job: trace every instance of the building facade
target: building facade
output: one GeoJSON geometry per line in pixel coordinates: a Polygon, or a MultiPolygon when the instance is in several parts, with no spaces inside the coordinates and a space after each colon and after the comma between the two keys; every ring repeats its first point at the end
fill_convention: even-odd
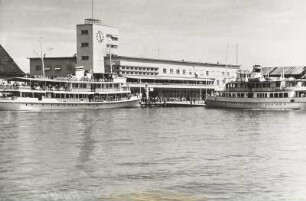
{"type": "Polygon", "coordinates": [[[112,68],[112,71],[120,76],[128,77],[135,76],[165,77],[182,79],[183,78],[190,79],[190,78],[209,79],[214,79],[216,85],[220,85],[224,84],[228,79],[232,79],[236,77],[236,71],[241,67],[238,65],[228,65],[216,63],[206,63],[196,62],[169,60],[149,58],[128,57],[124,56],[117,56],[113,57],[111,61],[112,65],[110,65],[110,59],[106,57],[105,59],[106,73],[110,72],[110,68],[112,68]]]}
{"type": "Polygon", "coordinates": [[[76,32],[77,38],[77,66],[84,66],[85,70],[90,70],[96,73],[105,73],[104,58],[105,56],[110,54],[113,55],[118,55],[118,32],[119,34],[118,28],[102,25],[100,20],[92,19],[85,19],[84,24],[78,24],[76,28],[77,34],[76,32]]]}
{"type": "Polygon", "coordinates": [[[230,65],[196,62],[180,61],[146,58],[129,57],[121,56],[117,56],[110,59],[106,57],[105,59],[106,73],[111,71],[121,76],[126,77],[132,91],[145,93],[142,89],[147,89],[150,93],[150,97],[155,97],[184,98],[191,97],[194,99],[199,99],[204,97],[208,93],[214,90],[216,87],[224,85],[229,80],[235,79],[237,70],[241,67],[237,65],[230,65]]]}
{"type": "MultiPolygon", "coordinates": [[[[147,93],[149,90],[149,95],[163,97],[195,97],[199,98],[213,90],[217,86],[223,86],[228,80],[236,78],[236,71],[241,67],[237,65],[228,65],[216,63],[211,63],[191,62],[182,60],[180,61],[161,59],[132,57],[118,56],[119,38],[119,33],[118,28],[102,25],[101,20],[91,19],[85,19],[84,23],[76,26],[76,33],[77,37],[76,46],[77,53],[75,57],[49,58],[44,58],[45,76],[66,76],[69,74],[74,74],[74,67],[79,66],[83,66],[85,70],[93,72],[95,74],[116,74],[119,76],[126,77],[129,85],[134,92],[147,93]]],[[[30,75],[42,75],[42,63],[40,58],[30,58],[30,75]]]]}
{"type": "MultiPolygon", "coordinates": [[[[77,66],[76,61],[76,57],[45,57],[44,60],[45,76],[52,77],[61,77],[66,76],[70,74],[73,75],[75,72],[75,67],[77,66]]],[[[29,58],[30,62],[30,75],[33,76],[42,76],[43,74],[43,69],[42,62],[41,58],[29,58]]]]}

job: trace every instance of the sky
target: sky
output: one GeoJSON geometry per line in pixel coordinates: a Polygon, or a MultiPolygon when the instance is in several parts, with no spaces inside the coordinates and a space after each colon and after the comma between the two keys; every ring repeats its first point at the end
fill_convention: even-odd
{"type": "MultiPolygon", "coordinates": [[[[94,18],[101,19],[104,25],[119,27],[119,55],[124,56],[143,57],[191,61],[203,62],[236,64],[236,54],[238,59],[238,63],[244,69],[248,69],[257,64],[264,66],[283,66],[306,65],[306,0],[301,0],[94,0],[94,18]],[[235,50],[238,43],[238,51],[235,50]]],[[[27,72],[29,71],[29,57],[36,57],[35,51],[40,52],[39,41],[42,37],[44,51],[53,48],[46,56],[73,56],[76,52],[76,24],[82,24],[85,18],[91,18],[92,13],[91,4],[92,0],[0,0],[0,42],[22,69],[27,72]]]]}

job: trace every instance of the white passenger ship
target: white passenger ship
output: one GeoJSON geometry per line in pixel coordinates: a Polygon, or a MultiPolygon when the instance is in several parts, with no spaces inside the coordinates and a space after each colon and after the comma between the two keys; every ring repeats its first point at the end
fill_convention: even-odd
{"type": "Polygon", "coordinates": [[[124,78],[119,78],[107,81],[100,79],[101,80],[67,78],[58,78],[54,79],[42,78],[35,78],[17,77],[8,80],[10,84],[2,84],[0,87],[0,110],[60,110],[67,109],[71,110],[86,109],[124,108],[135,107],[139,107],[141,98],[137,96],[133,96],[129,88],[126,84],[124,78]]]}
{"type": "Polygon", "coordinates": [[[281,77],[275,78],[263,78],[262,69],[260,66],[254,66],[252,73],[244,73],[242,72],[238,73],[237,80],[230,82],[225,85],[225,89],[216,92],[206,98],[206,107],[211,108],[228,108],[251,109],[306,109],[306,80],[304,79],[284,78],[284,73],[281,77]]]}

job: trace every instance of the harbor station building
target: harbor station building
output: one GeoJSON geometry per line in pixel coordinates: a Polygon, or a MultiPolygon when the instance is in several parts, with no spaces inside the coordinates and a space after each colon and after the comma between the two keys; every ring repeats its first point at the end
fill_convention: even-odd
{"type": "Polygon", "coordinates": [[[171,60],[150,58],[130,57],[118,55],[119,43],[119,28],[103,25],[100,20],[92,19],[85,19],[84,23],[76,26],[76,33],[77,37],[76,46],[77,55],[70,57],[45,57],[43,60],[44,64],[43,66],[41,58],[30,58],[30,74],[33,76],[40,76],[44,73],[42,67],[44,66],[45,75],[55,77],[73,75],[76,66],[82,66],[89,72],[96,74],[116,74],[114,75],[125,77],[132,91],[136,93],[141,91],[143,94],[145,89],[150,92],[150,97],[191,97],[195,99],[200,99],[207,93],[209,93],[219,86],[224,85],[229,79],[234,79],[236,75],[236,71],[240,69],[240,65],[234,65],[215,63],[207,63],[178,60],[171,60]]]}

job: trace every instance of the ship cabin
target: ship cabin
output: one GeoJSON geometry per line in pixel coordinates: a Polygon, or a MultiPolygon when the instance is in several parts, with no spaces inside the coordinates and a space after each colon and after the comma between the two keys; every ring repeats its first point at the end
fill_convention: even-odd
{"type": "Polygon", "coordinates": [[[225,87],[226,88],[223,92],[218,92],[218,96],[224,97],[239,98],[277,98],[300,97],[306,97],[306,80],[284,80],[278,79],[280,80],[252,81],[239,81],[227,83],[225,87]]]}
{"type": "Polygon", "coordinates": [[[104,81],[104,80],[95,81],[83,80],[74,80],[70,78],[58,78],[54,79],[42,78],[31,78],[20,77],[9,79],[9,84],[1,85],[0,88],[0,98],[15,98],[19,97],[28,98],[37,98],[39,101],[45,98],[54,99],[60,99],[63,101],[71,102],[76,101],[101,102],[106,101],[121,100],[126,99],[130,97],[130,90],[123,80],[104,81]]]}

